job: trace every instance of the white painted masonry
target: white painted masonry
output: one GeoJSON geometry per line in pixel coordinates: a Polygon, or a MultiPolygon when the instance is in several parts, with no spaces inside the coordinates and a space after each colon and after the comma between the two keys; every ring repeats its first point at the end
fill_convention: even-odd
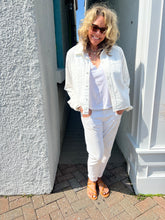
{"type": "Polygon", "coordinates": [[[132,0],[127,0],[122,4],[119,0],[122,13],[119,9],[119,15],[122,27],[125,21],[125,17],[129,17],[132,14],[132,19],[137,18],[133,14],[138,9],[137,41],[137,43],[133,46],[129,41],[131,36],[127,34],[128,26],[124,25],[125,33],[121,31],[121,37],[124,33],[125,39],[120,40],[124,46],[126,53],[130,51],[135,51],[136,56],[134,68],[135,72],[132,71],[132,58],[128,56],[128,66],[132,79],[134,79],[130,88],[133,88],[131,96],[133,103],[134,109],[132,112],[132,119],[130,120],[130,116],[123,116],[123,121],[119,130],[117,141],[127,161],[129,175],[133,184],[134,189],[137,194],[142,193],[146,194],[150,193],[155,194],[160,193],[165,194],[165,138],[164,134],[165,126],[165,102],[164,95],[165,91],[163,86],[165,82],[165,6],[163,0],[155,1],[157,0],[141,0],[137,1],[138,5],[138,8],[131,8],[132,11],[127,10],[131,4],[132,0]]]}
{"type": "Polygon", "coordinates": [[[53,188],[60,150],[59,104],[57,86],[57,82],[63,79],[57,75],[61,71],[57,71],[55,38],[53,8],[53,0],[42,0],[20,0],[8,1],[2,0],[0,3],[0,52],[1,56],[0,69],[0,195],[35,194],[50,193],[53,188]]]}

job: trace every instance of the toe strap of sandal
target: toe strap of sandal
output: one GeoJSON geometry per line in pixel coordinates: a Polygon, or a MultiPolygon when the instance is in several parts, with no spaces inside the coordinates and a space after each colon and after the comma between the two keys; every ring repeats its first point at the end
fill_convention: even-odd
{"type": "Polygon", "coordinates": [[[93,198],[97,198],[97,194],[95,190],[93,190],[88,184],[87,189],[89,189],[92,193],[91,195],[93,198]]]}
{"type": "Polygon", "coordinates": [[[105,195],[108,194],[109,194],[109,192],[105,193],[104,190],[106,188],[108,188],[106,184],[100,179],[97,181],[99,187],[102,187],[102,190],[100,192],[105,195]]]}
{"type": "Polygon", "coordinates": [[[97,183],[91,182],[88,180],[87,187],[87,191],[88,197],[94,200],[98,199],[97,198],[96,184],[97,183]],[[92,188],[92,186],[95,186],[95,189],[92,188]]]}

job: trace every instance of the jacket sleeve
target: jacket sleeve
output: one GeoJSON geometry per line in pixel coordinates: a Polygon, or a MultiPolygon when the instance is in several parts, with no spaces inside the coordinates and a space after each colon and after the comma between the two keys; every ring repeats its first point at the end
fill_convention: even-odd
{"type": "MultiPolygon", "coordinates": [[[[128,91],[128,95],[129,97],[130,88],[129,89],[130,83],[130,78],[128,69],[126,59],[123,51],[121,48],[122,60],[122,68],[123,78],[124,84],[125,86],[128,91]]],[[[129,111],[133,109],[133,108],[131,105],[124,110],[129,111]]],[[[130,99],[129,101],[130,104],[130,99]]],[[[129,99],[131,98],[127,98],[129,99]]]]}
{"type": "Polygon", "coordinates": [[[79,111],[79,107],[81,106],[77,103],[77,99],[76,95],[77,95],[75,90],[74,81],[73,82],[74,78],[71,70],[71,57],[69,53],[68,52],[66,56],[65,73],[65,86],[64,88],[67,92],[70,98],[70,101],[69,99],[68,103],[70,106],[72,108],[77,111],[79,111]]]}
{"type": "Polygon", "coordinates": [[[121,56],[122,62],[122,70],[124,83],[127,88],[129,88],[130,82],[130,78],[128,69],[126,59],[123,51],[121,48],[121,54],[122,58],[121,56]]]}

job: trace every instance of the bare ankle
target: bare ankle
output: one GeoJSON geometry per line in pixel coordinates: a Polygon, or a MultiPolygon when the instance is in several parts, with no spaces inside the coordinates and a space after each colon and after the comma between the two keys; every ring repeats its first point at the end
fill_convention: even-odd
{"type": "Polygon", "coordinates": [[[94,183],[96,183],[96,181],[92,181],[89,177],[88,180],[88,181],[94,183]]]}

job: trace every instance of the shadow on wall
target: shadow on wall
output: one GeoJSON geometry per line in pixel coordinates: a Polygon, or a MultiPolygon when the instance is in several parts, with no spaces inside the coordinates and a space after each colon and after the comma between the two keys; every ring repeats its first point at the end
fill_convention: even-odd
{"type": "MultiPolygon", "coordinates": [[[[134,88],[135,91],[136,89],[136,93],[134,90],[134,94],[136,94],[134,97],[134,110],[133,108],[134,114],[134,119],[133,123],[134,133],[133,135],[136,139],[136,143],[139,145],[148,135],[148,129],[146,124],[144,120],[143,119],[143,101],[142,103],[143,98],[144,82],[144,72],[145,74],[144,64],[140,63],[140,64],[136,71],[136,80],[134,88]],[[141,121],[138,120],[141,119],[141,121]],[[139,130],[140,132],[137,131],[139,130]]],[[[148,98],[150,98],[149,96],[148,98]]]]}

